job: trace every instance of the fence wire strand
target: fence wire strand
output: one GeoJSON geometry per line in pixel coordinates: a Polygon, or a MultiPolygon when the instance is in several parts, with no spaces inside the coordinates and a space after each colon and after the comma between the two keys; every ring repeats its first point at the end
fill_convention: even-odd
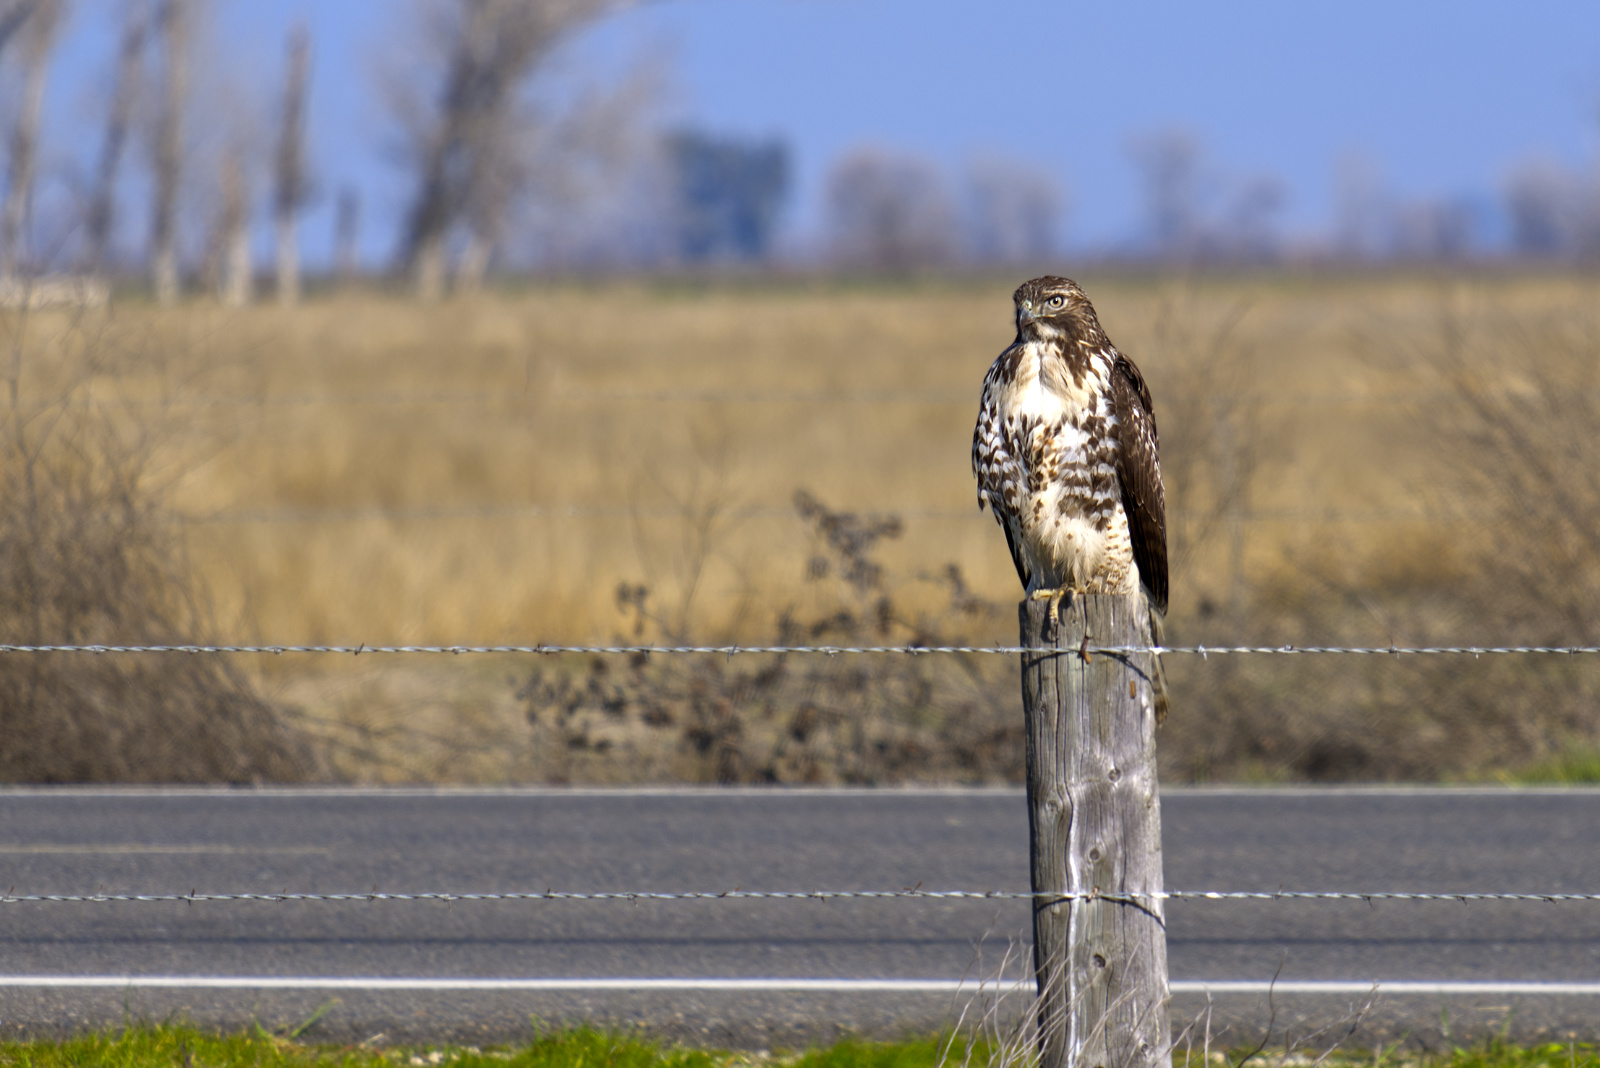
{"type": "Polygon", "coordinates": [[[705,655],[842,655],[897,654],[908,655],[1057,653],[1083,656],[1148,654],[1173,655],[1340,655],[1575,655],[1600,653],[1600,646],[1267,646],[1143,646],[1086,644],[1080,648],[1062,649],[1013,645],[933,646],[914,645],[894,646],[696,645],[669,646],[647,645],[513,645],[389,645],[360,643],[354,645],[272,644],[0,644],[0,654],[86,653],[91,654],[189,654],[476,655],[480,654],[705,655]]]}
{"type": "MultiPolygon", "coordinates": [[[[523,519],[684,519],[682,509],[523,503],[483,503],[473,504],[407,507],[376,506],[320,509],[254,509],[171,515],[171,522],[188,525],[331,524],[377,520],[396,522],[523,519]]],[[[1229,512],[1229,518],[1249,523],[1271,522],[1365,524],[1450,522],[1476,513],[1453,510],[1373,509],[1251,509],[1229,512]]],[[[890,515],[906,520],[977,522],[987,527],[991,520],[974,506],[959,508],[897,507],[853,508],[848,511],[890,515]]],[[[769,505],[729,509],[720,514],[729,519],[793,521],[797,516],[792,506],[769,505]]]]}
{"type": "Polygon", "coordinates": [[[1097,900],[1130,903],[1185,900],[1312,901],[1358,901],[1370,904],[1379,901],[1442,902],[1528,902],[1549,903],[1600,902],[1600,893],[1274,891],[1165,891],[1152,894],[1121,894],[1102,892],[935,890],[910,888],[897,890],[723,891],[659,892],[649,891],[420,892],[280,893],[179,893],[157,894],[106,893],[80,894],[0,894],[0,904],[43,903],[169,903],[312,902],[340,904],[369,902],[582,901],[617,902],[748,900],[813,901],[901,899],[962,900],[1097,900]]]}

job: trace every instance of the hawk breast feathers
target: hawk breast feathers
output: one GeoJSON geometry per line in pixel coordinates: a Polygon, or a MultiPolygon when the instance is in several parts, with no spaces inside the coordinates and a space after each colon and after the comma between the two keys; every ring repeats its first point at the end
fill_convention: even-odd
{"type": "Polygon", "coordinates": [[[1131,593],[1143,588],[1154,609],[1165,611],[1168,592],[1164,501],[1157,431],[1148,388],[1136,366],[1110,344],[1082,290],[1069,280],[1049,277],[1026,283],[1016,293],[1018,331],[1016,341],[995,360],[985,379],[972,456],[980,507],[988,505],[1005,532],[1019,577],[1028,592],[1066,587],[1086,592],[1131,593]]]}

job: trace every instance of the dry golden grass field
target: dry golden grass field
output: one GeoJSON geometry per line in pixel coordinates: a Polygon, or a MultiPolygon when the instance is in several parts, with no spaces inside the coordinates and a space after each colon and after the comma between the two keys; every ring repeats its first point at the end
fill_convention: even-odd
{"type": "MultiPolygon", "coordinates": [[[[14,468],[52,417],[99,427],[165,521],[211,637],[278,643],[572,643],[638,636],[646,640],[1015,639],[1016,580],[999,529],[977,510],[968,454],[980,380],[1010,336],[1010,279],[897,285],[624,283],[538,288],[429,305],[374,293],[327,296],[296,309],[114,304],[109,311],[8,313],[14,468]],[[796,511],[802,490],[823,510],[796,511]]],[[[1174,566],[1169,642],[1595,641],[1599,476],[1600,282],[1584,277],[1277,276],[1154,278],[1080,276],[1113,340],[1145,370],[1162,432],[1174,566]]],[[[872,781],[1008,778],[1019,767],[1009,663],[929,670],[912,683],[884,667],[843,683],[792,665],[785,685],[759,681],[759,663],[710,669],[473,659],[282,657],[238,664],[258,691],[318,741],[320,776],[471,781],[749,778],[872,781]],[[860,688],[905,689],[885,740],[862,736],[860,688]],[[983,737],[950,742],[953,717],[984,719],[983,737]],[[933,758],[942,740],[986,759],[933,758]]],[[[1536,731],[1473,701],[1492,679],[1457,661],[1412,670],[1299,662],[1288,668],[1173,662],[1175,697],[1163,761],[1170,778],[1425,777],[1494,774],[1589,750],[1598,736],[1585,696],[1536,731]]],[[[1589,695],[1594,671],[1565,667],[1548,692],[1589,695]]]]}

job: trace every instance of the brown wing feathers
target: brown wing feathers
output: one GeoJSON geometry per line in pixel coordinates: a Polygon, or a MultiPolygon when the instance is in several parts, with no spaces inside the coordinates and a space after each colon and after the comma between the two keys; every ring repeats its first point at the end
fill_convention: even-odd
{"type": "Polygon", "coordinates": [[[1157,430],[1149,391],[1137,367],[1118,353],[1113,384],[1114,406],[1120,428],[1117,465],[1124,507],[1128,520],[1135,562],[1155,608],[1164,614],[1168,604],[1168,567],[1165,530],[1164,493],[1159,467],[1157,430]]]}

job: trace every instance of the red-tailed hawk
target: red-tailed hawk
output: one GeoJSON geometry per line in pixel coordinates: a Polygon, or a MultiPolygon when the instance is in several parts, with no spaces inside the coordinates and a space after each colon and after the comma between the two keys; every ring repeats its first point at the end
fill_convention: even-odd
{"type": "MultiPolygon", "coordinates": [[[[985,378],[972,455],[980,508],[989,506],[1005,533],[1017,572],[1029,597],[1052,598],[1052,607],[1066,592],[1144,594],[1151,609],[1151,641],[1158,641],[1168,597],[1164,494],[1159,462],[1157,430],[1149,391],[1137,367],[1117,350],[1101,328],[1092,305],[1075,281],[1049,275],[1026,282],[1014,292],[1017,339],[994,361],[985,378]]],[[[1168,701],[1158,662],[1154,690],[1157,719],[1164,718],[1168,701]]]]}

